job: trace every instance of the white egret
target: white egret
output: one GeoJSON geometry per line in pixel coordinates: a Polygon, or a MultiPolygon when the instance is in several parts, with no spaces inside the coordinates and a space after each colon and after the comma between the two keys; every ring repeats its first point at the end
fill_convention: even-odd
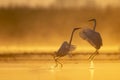
{"type": "Polygon", "coordinates": [[[59,51],[55,52],[54,59],[56,63],[56,66],[54,67],[57,67],[59,62],[60,66],[61,64],[61,68],[63,66],[58,60],[59,58],[64,56],[68,54],[70,53],[68,52],[75,50],[75,46],[71,44],[72,42],[73,36],[75,31],[81,28],[74,28],[71,34],[70,41],[69,42],[65,41],[63,42],[61,46],[58,50],[59,51]]]}
{"type": "Polygon", "coordinates": [[[87,28],[81,28],[80,35],[81,38],[89,42],[96,50],[89,58],[90,60],[94,60],[93,59],[99,52],[98,51],[102,45],[102,39],[100,33],[95,31],[96,27],[96,19],[92,19],[88,21],[94,21],[94,24],[93,29],[87,28]]]}

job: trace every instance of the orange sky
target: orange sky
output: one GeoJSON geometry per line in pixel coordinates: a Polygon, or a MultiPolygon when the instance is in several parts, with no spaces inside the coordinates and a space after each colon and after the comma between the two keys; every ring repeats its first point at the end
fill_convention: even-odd
{"type": "MultiPolygon", "coordinates": [[[[44,7],[48,7],[54,4],[55,4],[56,1],[62,1],[62,0],[0,0],[0,4],[1,8],[3,6],[14,5],[12,6],[16,5],[19,6],[26,5],[31,7],[40,6],[44,7]]],[[[119,3],[120,1],[118,0],[64,0],[63,1],[67,1],[66,5],[67,4],[68,6],[68,3],[72,1],[73,4],[72,5],[75,3],[75,7],[77,4],[80,6],[85,5],[86,5],[90,6],[88,5],[94,3],[95,4],[99,7],[100,7],[104,8],[108,6],[119,7],[119,3]],[[77,3],[76,5],[76,1],[77,3]]]]}

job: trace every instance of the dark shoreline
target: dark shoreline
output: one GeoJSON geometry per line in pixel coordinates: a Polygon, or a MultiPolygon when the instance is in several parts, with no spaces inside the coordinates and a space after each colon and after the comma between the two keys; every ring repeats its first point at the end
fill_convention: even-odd
{"type": "MultiPolygon", "coordinates": [[[[53,57],[54,53],[44,53],[36,52],[38,53],[34,52],[29,53],[31,52],[25,52],[23,53],[1,53],[0,56],[0,61],[8,61],[6,62],[13,61],[53,61],[54,60],[53,57]]],[[[60,60],[71,61],[75,61],[86,60],[84,61],[88,60],[89,56],[93,53],[72,53],[72,57],[66,56],[61,58],[60,60]]],[[[120,53],[101,53],[97,55],[94,60],[120,60],[120,53]]]]}

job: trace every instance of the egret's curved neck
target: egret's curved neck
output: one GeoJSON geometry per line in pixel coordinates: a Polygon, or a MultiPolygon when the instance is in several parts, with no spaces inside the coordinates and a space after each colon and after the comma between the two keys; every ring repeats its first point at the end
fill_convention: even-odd
{"type": "Polygon", "coordinates": [[[69,43],[70,46],[73,38],[73,37],[75,30],[74,28],[73,31],[72,31],[69,43]]]}
{"type": "Polygon", "coordinates": [[[76,30],[81,29],[80,27],[78,28],[74,28],[71,34],[71,36],[69,42],[69,48],[71,45],[74,33],[76,30]]]}
{"type": "Polygon", "coordinates": [[[93,28],[94,32],[96,28],[96,20],[94,20],[94,24],[93,28]]]}

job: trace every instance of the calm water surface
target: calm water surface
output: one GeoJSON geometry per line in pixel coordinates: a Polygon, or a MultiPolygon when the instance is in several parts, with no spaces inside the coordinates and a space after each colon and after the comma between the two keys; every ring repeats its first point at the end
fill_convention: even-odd
{"type": "Polygon", "coordinates": [[[64,64],[63,68],[57,67],[58,68],[54,68],[55,63],[34,62],[12,62],[7,63],[1,62],[0,65],[0,80],[120,80],[120,61],[112,62],[100,62],[96,61],[98,62],[87,62],[71,63],[64,63],[64,64]]]}

